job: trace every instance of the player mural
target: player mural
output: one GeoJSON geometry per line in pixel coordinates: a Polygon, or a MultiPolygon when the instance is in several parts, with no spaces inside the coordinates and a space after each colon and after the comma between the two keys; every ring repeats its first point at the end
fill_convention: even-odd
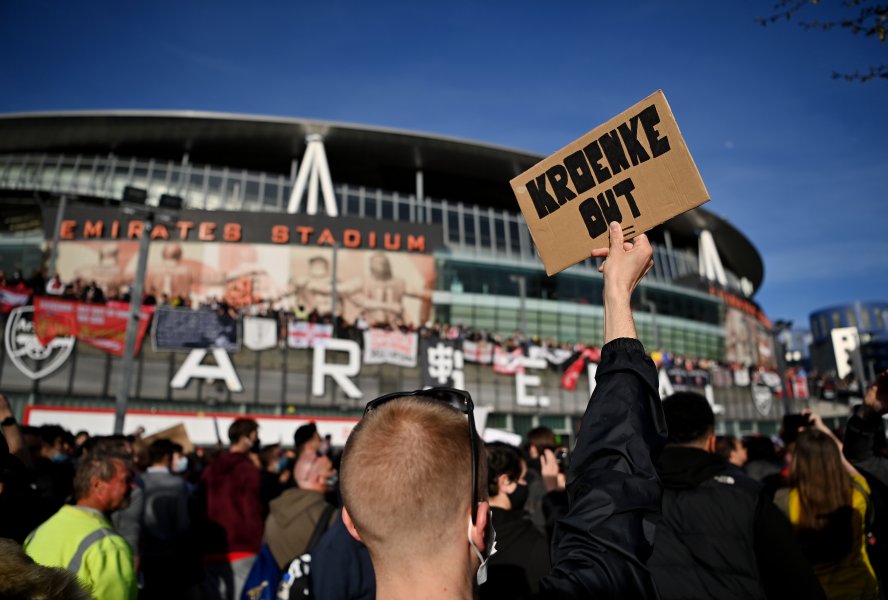
{"type": "MultiPolygon", "coordinates": [[[[374,326],[420,325],[432,318],[432,294],[435,284],[435,262],[431,255],[364,250],[337,249],[336,274],[333,273],[333,248],[311,248],[262,244],[237,244],[159,241],[151,243],[144,290],[162,304],[197,306],[203,304],[224,303],[237,309],[263,303],[270,308],[302,314],[329,315],[332,311],[335,282],[336,312],[350,323],[361,317],[374,326]]],[[[63,281],[81,280],[85,286],[95,283],[107,299],[123,298],[133,280],[137,258],[137,241],[73,241],[61,243],[57,269],[63,281]]]]}

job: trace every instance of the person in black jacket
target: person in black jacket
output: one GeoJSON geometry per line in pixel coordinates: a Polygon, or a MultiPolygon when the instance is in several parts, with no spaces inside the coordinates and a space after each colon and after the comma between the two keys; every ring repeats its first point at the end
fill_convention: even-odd
{"type": "Polygon", "coordinates": [[[505,443],[487,444],[488,470],[487,483],[493,524],[497,537],[498,552],[490,559],[488,581],[480,587],[481,600],[502,599],[515,600],[539,591],[539,580],[548,573],[550,567],[548,543],[546,537],[534,525],[525,509],[529,494],[529,486],[525,478],[528,468],[518,449],[505,443]]]}
{"type": "Polygon", "coordinates": [[[888,459],[883,450],[885,442],[883,415],[888,414],[888,370],[879,375],[879,379],[870,387],[865,395],[863,404],[849,420],[846,427],[843,448],[843,454],[855,467],[866,472],[867,476],[888,487],[888,459]]]}
{"type": "Polygon", "coordinates": [[[656,465],[664,488],[661,519],[657,522],[653,555],[648,564],[663,600],[694,598],[731,599],[798,598],[817,599],[825,596],[811,568],[794,539],[790,523],[763,491],[763,487],[715,452],[714,415],[706,398],[695,393],[683,392],[672,395],[662,403],[669,433],[669,442],[658,458],[656,465]]]}
{"type": "MultiPolygon", "coordinates": [[[[540,581],[540,598],[657,598],[657,593],[645,563],[652,551],[653,531],[648,522],[658,515],[662,491],[652,460],[664,442],[666,430],[659,398],[656,368],[638,340],[630,306],[632,291],[653,265],[651,245],[644,234],[625,244],[619,223],[610,223],[610,247],[593,251],[593,256],[606,259],[599,269],[604,273],[605,341],[596,378],[597,384],[584,416],[566,481],[571,508],[555,527],[552,545],[552,570],[540,581]]],[[[366,543],[376,573],[378,598],[395,599],[473,598],[473,580],[484,579],[486,562],[495,546],[493,532],[486,531],[489,520],[485,486],[472,486],[472,431],[463,414],[423,397],[423,390],[413,393],[382,396],[369,404],[367,414],[350,436],[342,458],[341,477],[344,522],[350,534],[366,543]]],[[[477,462],[477,481],[484,482],[484,461],[477,462]]]]}
{"type": "Polygon", "coordinates": [[[845,457],[866,479],[870,487],[869,501],[870,507],[870,522],[864,524],[872,535],[867,547],[870,560],[879,578],[879,584],[883,598],[888,598],[888,547],[888,456],[886,452],[885,423],[883,417],[888,411],[888,371],[884,371],[866,392],[863,405],[857,407],[854,413],[847,422],[842,450],[845,457]]]}

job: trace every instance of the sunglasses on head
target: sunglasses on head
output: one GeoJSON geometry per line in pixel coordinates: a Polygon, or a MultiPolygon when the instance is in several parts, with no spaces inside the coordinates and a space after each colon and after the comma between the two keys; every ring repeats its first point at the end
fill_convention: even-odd
{"type": "Polygon", "coordinates": [[[419,398],[442,403],[466,415],[469,425],[469,435],[472,453],[472,510],[471,515],[472,523],[475,523],[478,504],[479,504],[478,485],[479,443],[473,413],[474,406],[470,394],[466,391],[453,388],[440,387],[408,392],[396,392],[383,395],[373,400],[366,405],[363,417],[390,401],[399,398],[419,398]]]}

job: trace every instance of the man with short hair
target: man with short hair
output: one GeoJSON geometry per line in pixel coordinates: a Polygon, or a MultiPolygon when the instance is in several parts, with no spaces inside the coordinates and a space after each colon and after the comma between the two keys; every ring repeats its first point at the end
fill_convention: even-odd
{"type": "Polygon", "coordinates": [[[668,431],[668,444],[657,459],[657,469],[664,487],[661,518],[658,522],[653,555],[648,564],[663,600],[686,598],[750,599],[763,598],[825,598],[814,574],[795,541],[790,523],[765,494],[762,486],[715,452],[714,416],[709,403],[702,395],[681,391],[664,400],[663,405],[668,431]]]}
{"type": "Polygon", "coordinates": [[[716,436],[715,453],[717,454],[735,466],[742,469],[748,461],[748,454],[744,441],[732,435],[716,436]]]}
{"type": "Polygon", "coordinates": [[[195,597],[197,590],[195,584],[199,581],[200,563],[194,564],[192,557],[194,550],[191,546],[190,533],[191,524],[188,506],[189,496],[187,483],[172,471],[182,464],[182,446],[167,439],[157,439],[148,448],[149,466],[142,476],[144,505],[141,526],[140,566],[144,580],[141,596],[145,598],[195,597]]]}
{"type": "MultiPolygon", "coordinates": [[[[483,461],[472,419],[472,403],[466,392],[443,389],[386,395],[371,402],[348,441],[341,463],[341,489],[344,503],[343,519],[351,535],[367,544],[376,574],[378,597],[389,599],[473,598],[473,582],[486,580],[485,564],[494,544],[493,533],[487,531],[489,517],[483,461]]],[[[643,522],[658,513],[661,491],[651,456],[665,438],[655,367],[638,341],[630,307],[631,293],[652,265],[652,250],[645,234],[626,244],[618,223],[610,224],[610,248],[593,251],[593,256],[608,258],[600,268],[604,274],[605,340],[595,391],[588,405],[570,467],[567,488],[572,500],[570,510],[557,528],[553,539],[552,570],[540,583],[541,595],[551,598],[656,598],[656,590],[644,564],[651,551],[651,529],[643,522]]]]}
{"type": "Polygon", "coordinates": [[[108,515],[126,505],[133,487],[131,464],[123,458],[107,455],[99,457],[86,457],[78,463],[74,480],[75,506],[65,505],[26,539],[24,549],[35,562],[46,566],[61,567],[75,574],[80,582],[87,586],[96,598],[136,599],[137,583],[134,571],[132,550],[126,541],[113,530],[108,515]]]}
{"type": "Polygon", "coordinates": [[[315,422],[310,422],[297,428],[294,434],[294,446],[297,462],[305,455],[316,456],[321,444],[321,439],[317,429],[317,426],[315,422]]]}
{"type": "Polygon", "coordinates": [[[260,471],[247,455],[258,443],[258,425],[254,419],[240,418],[233,421],[228,433],[231,444],[229,450],[218,455],[202,474],[198,491],[198,506],[203,519],[200,538],[204,545],[204,563],[205,567],[204,592],[206,598],[218,598],[229,600],[239,598],[246,578],[261,546],[263,527],[260,493],[260,471]]]}

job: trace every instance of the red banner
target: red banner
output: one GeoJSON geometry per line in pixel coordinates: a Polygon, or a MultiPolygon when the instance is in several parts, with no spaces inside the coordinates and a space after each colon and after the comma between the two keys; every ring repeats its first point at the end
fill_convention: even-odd
{"type": "Polygon", "coordinates": [[[561,388],[572,391],[575,389],[579,376],[585,368],[588,362],[596,362],[600,361],[601,351],[597,348],[592,347],[584,349],[578,357],[569,365],[565,371],[561,381],[561,388]]]}
{"type": "MultiPolygon", "coordinates": [[[[42,344],[47,345],[52,338],[73,336],[85,343],[106,351],[116,356],[123,356],[125,349],[126,328],[129,317],[129,304],[117,302],[106,304],[91,304],[74,301],[37,297],[34,302],[34,332],[42,344]]],[[[135,353],[139,352],[153,313],[153,307],[143,305],[136,338],[135,353]]]]}

